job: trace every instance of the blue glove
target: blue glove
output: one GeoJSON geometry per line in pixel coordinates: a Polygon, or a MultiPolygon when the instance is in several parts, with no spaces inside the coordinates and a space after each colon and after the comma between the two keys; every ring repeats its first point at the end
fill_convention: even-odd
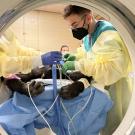
{"type": "Polygon", "coordinates": [[[58,51],[53,51],[46,53],[42,55],[41,56],[43,66],[44,65],[48,65],[59,64],[59,63],[62,59],[62,54],[58,51]]]}

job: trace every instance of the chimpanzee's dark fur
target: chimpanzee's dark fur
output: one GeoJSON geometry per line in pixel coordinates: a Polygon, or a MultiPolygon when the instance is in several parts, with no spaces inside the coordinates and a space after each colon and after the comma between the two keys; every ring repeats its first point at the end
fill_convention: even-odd
{"type": "MultiPolygon", "coordinates": [[[[13,91],[17,91],[22,94],[29,96],[28,91],[27,83],[33,79],[41,78],[45,79],[49,79],[52,78],[52,71],[50,67],[48,68],[43,67],[41,68],[37,68],[33,69],[30,73],[26,74],[22,74],[22,73],[17,74],[17,76],[21,78],[20,80],[18,79],[7,79],[3,78],[3,79],[10,90],[11,89],[13,91]]],[[[68,76],[74,81],[73,83],[62,87],[59,93],[60,96],[65,99],[71,99],[77,96],[82,92],[83,92],[84,88],[84,84],[78,80],[82,78],[86,78],[89,82],[89,84],[92,80],[92,77],[88,77],[82,74],[81,72],[77,71],[75,72],[68,73],[68,76]]],[[[30,82],[29,89],[32,96],[36,96],[43,92],[44,88],[44,84],[41,82],[37,82],[34,81],[30,82]]],[[[58,80],[60,78],[59,74],[59,70],[57,70],[57,76],[58,80]]],[[[64,75],[62,73],[62,78],[67,79],[69,79],[64,75]]]]}

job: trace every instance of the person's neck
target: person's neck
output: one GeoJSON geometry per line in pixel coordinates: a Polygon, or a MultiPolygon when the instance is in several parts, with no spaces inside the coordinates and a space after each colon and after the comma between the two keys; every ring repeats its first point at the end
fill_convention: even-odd
{"type": "Polygon", "coordinates": [[[94,32],[97,21],[97,20],[93,18],[89,25],[89,31],[88,29],[89,33],[90,34],[94,32]]]}

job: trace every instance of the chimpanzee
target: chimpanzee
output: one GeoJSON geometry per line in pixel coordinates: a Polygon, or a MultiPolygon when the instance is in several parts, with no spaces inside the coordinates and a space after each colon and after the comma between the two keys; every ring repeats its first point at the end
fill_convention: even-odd
{"type": "MultiPolygon", "coordinates": [[[[26,74],[24,74],[20,73],[16,74],[20,79],[16,78],[11,78],[13,79],[7,78],[1,77],[1,78],[5,83],[10,90],[14,92],[15,91],[16,91],[22,94],[29,96],[27,84],[29,81],[29,88],[31,95],[32,96],[36,96],[43,92],[44,90],[44,85],[46,85],[42,82],[33,80],[34,79],[40,78],[47,79],[51,79],[52,77],[52,71],[51,67],[45,68],[47,67],[40,67],[42,68],[38,68],[32,69],[30,73],[26,74]],[[34,81],[31,81],[32,80],[34,81]]],[[[62,97],[64,99],[71,99],[78,96],[84,90],[84,86],[83,82],[79,81],[79,79],[83,78],[87,79],[87,80],[90,84],[92,80],[93,80],[91,76],[90,77],[86,76],[80,72],[79,71],[75,71],[73,72],[67,73],[67,75],[62,74],[62,78],[67,79],[69,78],[74,82],[65,86],[61,87],[61,90],[59,92],[60,97],[62,97]]],[[[60,77],[60,74],[58,68],[57,71],[57,79],[61,78],[60,77]]]]}

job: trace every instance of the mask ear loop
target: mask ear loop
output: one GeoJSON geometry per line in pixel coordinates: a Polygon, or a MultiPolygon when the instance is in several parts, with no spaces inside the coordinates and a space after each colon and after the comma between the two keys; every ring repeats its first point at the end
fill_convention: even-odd
{"type": "MultiPolygon", "coordinates": [[[[90,22],[87,27],[88,28],[85,27],[86,21],[86,17],[87,15],[82,16],[85,17],[84,20],[83,26],[82,27],[87,29],[89,33],[89,28],[90,28],[89,25],[91,25],[92,19],[92,15],[90,21],[90,22]]],[[[91,31],[92,30],[90,30],[90,31],[91,31]]]]}
{"type": "Polygon", "coordinates": [[[92,12],[90,15],[90,18],[91,16],[90,21],[88,25],[88,29],[90,36],[92,32],[91,30],[92,18],[92,12]],[[89,29],[90,29],[90,30],[89,31],[89,29]]]}

